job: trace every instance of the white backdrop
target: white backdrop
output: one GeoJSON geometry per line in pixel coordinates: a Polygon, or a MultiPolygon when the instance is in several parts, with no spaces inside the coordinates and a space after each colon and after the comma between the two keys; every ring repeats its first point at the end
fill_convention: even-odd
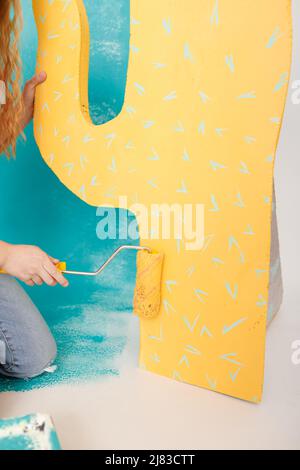
{"type": "MultiPolygon", "coordinates": [[[[277,153],[276,172],[276,184],[278,200],[279,224],[283,261],[283,266],[285,282],[285,287],[288,294],[294,291],[295,296],[298,297],[298,313],[300,302],[300,274],[299,270],[300,256],[300,249],[299,245],[300,237],[300,0],[293,0],[294,30],[294,43],[292,76],[291,78],[290,89],[282,132],[277,153]],[[298,91],[293,90],[292,86],[298,80],[298,91]],[[298,105],[292,102],[298,97],[298,105]]],[[[300,332],[298,329],[299,337],[300,339],[300,332]]]]}

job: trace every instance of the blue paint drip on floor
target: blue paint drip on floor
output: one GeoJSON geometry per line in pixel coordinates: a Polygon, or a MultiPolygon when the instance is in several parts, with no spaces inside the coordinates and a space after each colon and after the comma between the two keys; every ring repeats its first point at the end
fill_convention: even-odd
{"type": "Polygon", "coordinates": [[[31,415],[19,418],[0,420],[0,451],[18,451],[41,450],[60,450],[61,448],[53,423],[50,417],[46,415],[39,415],[31,415]]]}
{"type": "MultiPolygon", "coordinates": [[[[56,339],[58,346],[57,371],[29,381],[0,379],[0,391],[23,390],[69,382],[85,381],[118,374],[118,360],[126,344],[128,315],[132,310],[132,301],[135,278],[135,253],[122,254],[99,279],[75,278],[68,289],[42,287],[27,290],[47,321],[56,339]]],[[[19,142],[16,161],[0,158],[0,185],[3,196],[0,201],[0,238],[15,243],[36,244],[53,256],[66,260],[70,269],[93,269],[100,265],[121,243],[131,243],[127,240],[101,241],[96,237],[96,226],[100,219],[96,215],[96,209],[88,206],[78,199],[63,186],[44,163],[35,144],[31,125],[26,131],[27,143],[19,142]]],[[[125,91],[129,36],[129,0],[86,0],[85,3],[90,20],[91,33],[90,96],[92,118],[97,125],[110,119],[121,111],[125,91]]],[[[24,75],[27,80],[34,72],[37,41],[30,0],[22,0],[25,27],[22,39],[24,64],[24,75]]]]}

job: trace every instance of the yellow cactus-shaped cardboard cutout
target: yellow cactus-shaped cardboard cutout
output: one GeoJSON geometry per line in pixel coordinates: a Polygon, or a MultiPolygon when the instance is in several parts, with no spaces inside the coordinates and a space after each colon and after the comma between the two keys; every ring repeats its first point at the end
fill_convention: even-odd
{"type": "Polygon", "coordinates": [[[80,198],[93,206],[119,205],[119,196],[127,195],[129,203],[140,202],[150,208],[152,203],[205,204],[205,241],[202,249],[188,250],[184,241],[142,239],[141,243],[164,255],[161,310],[157,319],[141,319],[140,365],[150,371],[247,400],[260,401],[262,392],[269,278],[273,176],[273,165],[287,91],[291,57],[291,0],[151,0],[131,0],[131,46],[124,106],[120,114],[110,122],[97,127],[89,119],[87,99],[89,35],[88,23],[82,0],[33,0],[39,37],[38,68],[47,70],[49,80],[38,89],[35,118],[35,136],[43,158],[63,183],[80,198]]]}

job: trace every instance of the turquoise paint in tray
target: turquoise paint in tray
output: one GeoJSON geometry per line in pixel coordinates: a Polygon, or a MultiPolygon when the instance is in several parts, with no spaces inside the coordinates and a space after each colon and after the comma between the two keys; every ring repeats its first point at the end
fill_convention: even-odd
{"type": "MultiPolygon", "coordinates": [[[[135,253],[123,253],[98,279],[72,278],[70,287],[66,290],[58,287],[51,289],[47,287],[26,289],[46,319],[56,339],[59,351],[55,371],[29,381],[0,379],[0,391],[22,391],[61,383],[84,381],[118,374],[120,358],[126,344],[129,315],[132,311],[132,302],[135,279],[135,253]]],[[[96,229],[99,219],[96,214],[96,209],[87,205],[78,199],[62,185],[42,160],[33,138],[31,125],[26,131],[27,142],[19,142],[16,160],[7,161],[4,157],[0,159],[0,184],[2,195],[0,202],[0,239],[15,243],[36,244],[52,255],[66,261],[71,269],[95,269],[120,245],[131,240],[110,240],[102,241],[97,238],[96,229]]],[[[95,124],[100,124],[112,118],[121,110],[124,98],[128,55],[129,33],[129,0],[86,0],[85,3],[90,20],[91,35],[90,94],[91,115],[95,124]]],[[[26,81],[34,73],[37,40],[30,0],[22,0],[25,27],[22,38],[22,54],[24,61],[24,74],[26,81]]]]}
{"type": "Polygon", "coordinates": [[[36,414],[24,417],[4,420],[0,420],[0,451],[47,450],[61,450],[60,444],[51,418],[46,415],[36,414]]]}

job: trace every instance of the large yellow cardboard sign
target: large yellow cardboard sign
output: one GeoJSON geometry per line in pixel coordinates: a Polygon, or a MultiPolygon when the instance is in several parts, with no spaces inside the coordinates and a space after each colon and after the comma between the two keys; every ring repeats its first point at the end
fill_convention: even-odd
{"type": "Polygon", "coordinates": [[[205,204],[205,240],[202,249],[188,250],[183,240],[142,239],[141,243],[164,255],[165,261],[162,283],[162,304],[158,318],[141,320],[140,365],[149,371],[254,402],[261,400],[264,369],[264,356],[269,283],[273,174],[274,160],[287,91],[291,58],[291,0],[131,0],[131,44],[125,100],[122,112],[110,122],[97,127],[89,120],[87,87],[88,81],[89,31],[83,0],[33,0],[39,38],[38,67],[47,70],[49,80],[38,89],[35,118],[35,136],[43,157],[62,182],[81,199],[95,206],[108,205],[119,206],[119,196],[127,196],[129,203],[140,202],[150,208],[151,204],[205,204]]]}

